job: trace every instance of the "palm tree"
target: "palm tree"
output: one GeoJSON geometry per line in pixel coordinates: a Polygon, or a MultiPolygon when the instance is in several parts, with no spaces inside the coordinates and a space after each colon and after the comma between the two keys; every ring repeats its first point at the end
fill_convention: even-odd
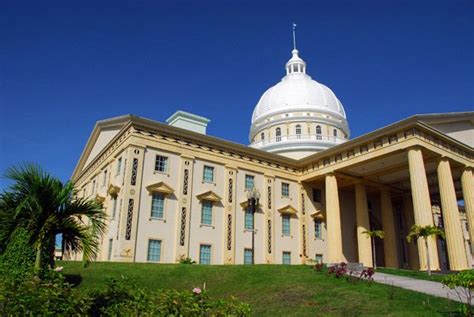
{"type": "Polygon", "coordinates": [[[84,260],[88,261],[94,258],[98,252],[100,239],[106,228],[106,216],[101,205],[96,201],[76,197],[76,192],[72,182],[63,183],[57,178],[50,175],[37,165],[33,164],[26,164],[19,167],[13,167],[8,169],[5,174],[6,178],[13,181],[8,190],[0,194],[0,247],[3,251],[18,230],[27,229],[29,236],[29,242],[36,254],[34,267],[36,272],[47,265],[54,266],[54,251],[56,235],[61,234],[64,248],[63,252],[83,252],[84,260]]]}
{"type": "Polygon", "coordinates": [[[365,234],[369,237],[371,238],[372,244],[372,252],[374,269],[378,268],[377,267],[376,262],[375,241],[375,238],[378,238],[383,239],[384,237],[384,231],[380,230],[368,230],[363,232],[363,234],[365,234]]]}
{"type": "Polygon", "coordinates": [[[428,274],[431,275],[430,256],[428,244],[428,238],[432,236],[434,237],[439,236],[444,239],[444,231],[432,225],[421,226],[416,224],[411,227],[409,234],[407,236],[407,240],[409,244],[413,239],[416,240],[423,237],[427,254],[427,260],[428,274]]]}

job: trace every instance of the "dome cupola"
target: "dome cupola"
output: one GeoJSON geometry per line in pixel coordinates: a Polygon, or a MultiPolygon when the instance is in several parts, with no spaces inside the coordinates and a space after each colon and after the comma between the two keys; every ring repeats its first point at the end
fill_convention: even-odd
{"type": "Polygon", "coordinates": [[[344,108],[334,93],[326,86],[312,79],[306,72],[306,63],[300,58],[298,50],[294,48],[290,59],[286,64],[286,76],[278,83],[269,89],[262,95],[255,108],[252,117],[252,123],[250,133],[250,146],[296,159],[302,158],[349,140],[349,129],[344,108]]]}

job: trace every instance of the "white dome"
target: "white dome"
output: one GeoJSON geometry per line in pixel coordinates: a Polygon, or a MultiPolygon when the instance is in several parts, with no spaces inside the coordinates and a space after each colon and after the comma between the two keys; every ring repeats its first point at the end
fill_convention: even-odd
{"type": "Polygon", "coordinates": [[[324,85],[313,80],[306,73],[306,63],[298,56],[298,52],[295,48],[292,52],[292,57],[286,64],[286,76],[278,83],[266,91],[257,103],[252,116],[252,123],[249,137],[251,142],[250,146],[271,152],[299,159],[347,141],[349,137],[349,130],[345,111],[341,103],[332,91],[324,85]]]}
{"type": "Polygon", "coordinates": [[[308,75],[300,73],[301,74],[290,74],[284,77],[281,82],[270,88],[263,94],[254,110],[252,118],[252,124],[260,119],[276,113],[302,111],[307,111],[330,112],[339,115],[346,120],[346,115],[343,107],[341,103],[332,91],[324,85],[313,80],[308,75]]]}

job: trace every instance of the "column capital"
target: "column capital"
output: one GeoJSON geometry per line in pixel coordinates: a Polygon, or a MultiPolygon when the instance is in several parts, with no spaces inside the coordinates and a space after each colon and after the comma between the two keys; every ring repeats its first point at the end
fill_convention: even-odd
{"type": "Polygon", "coordinates": [[[413,145],[411,146],[410,146],[405,149],[407,153],[408,152],[411,150],[422,150],[424,149],[423,146],[419,145],[413,145]]]}

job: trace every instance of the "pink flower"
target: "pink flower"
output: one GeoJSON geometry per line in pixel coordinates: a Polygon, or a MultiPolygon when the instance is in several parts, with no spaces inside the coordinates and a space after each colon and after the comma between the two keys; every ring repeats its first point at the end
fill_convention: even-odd
{"type": "Polygon", "coordinates": [[[63,267],[57,267],[53,270],[56,272],[61,272],[63,269],[63,267]]]}
{"type": "Polygon", "coordinates": [[[197,295],[201,294],[201,292],[202,292],[200,288],[197,287],[193,289],[193,293],[197,295]]]}

